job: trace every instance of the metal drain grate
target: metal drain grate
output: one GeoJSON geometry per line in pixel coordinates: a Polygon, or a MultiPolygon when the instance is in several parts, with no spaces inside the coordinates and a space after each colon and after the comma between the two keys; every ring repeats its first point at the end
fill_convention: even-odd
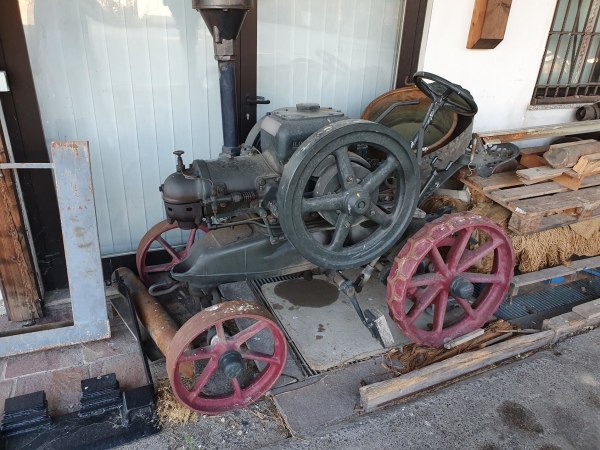
{"type": "Polygon", "coordinates": [[[295,362],[301,370],[303,374],[307,377],[313,376],[319,373],[311,368],[304,358],[294,342],[279,320],[262,292],[262,286],[267,284],[290,280],[302,277],[302,274],[295,274],[291,275],[280,276],[248,281],[249,285],[257,299],[261,301],[271,313],[284,333],[288,342],[289,348],[291,349],[292,357],[295,362]]]}
{"type": "Polygon", "coordinates": [[[542,290],[532,293],[518,296],[509,301],[502,304],[496,313],[496,317],[509,321],[521,318],[529,315],[536,314],[564,307],[583,303],[600,297],[600,278],[591,278],[577,281],[567,284],[555,286],[550,285],[542,290]]]}

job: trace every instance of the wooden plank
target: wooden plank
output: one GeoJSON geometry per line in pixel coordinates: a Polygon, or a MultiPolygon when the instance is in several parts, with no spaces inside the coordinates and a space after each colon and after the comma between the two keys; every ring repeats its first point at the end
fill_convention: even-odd
{"type": "MultiPolygon", "coordinates": [[[[577,216],[564,213],[555,214],[548,216],[524,216],[516,213],[511,216],[509,221],[508,228],[516,234],[521,235],[525,235],[540,232],[573,224],[580,221],[577,216]]],[[[596,210],[596,215],[600,216],[600,211],[596,210]]]]}
{"type": "Polygon", "coordinates": [[[600,131],[600,119],[590,121],[576,122],[524,128],[475,133],[473,136],[488,144],[497,144],[505,142],[511,142],[532,139],[555,137],[565,136],[586,133],[596,132],[600,131]]]}
{"type": "Polygon", "coordinates": [[[593,209],[600,206],[600,187],[596,186],[582,190],[555,194],[547,196],[533,198],[515,201],[512,205],[517,213],[531,215],[544,215],[582,208],[593,209]]]}
{"type": "Polygon", "coordinates": [[[547,151],[548,151],[549,147],[549,145],[544,145],[546,146],[542,146],[528,147],[520,149],[520,154],[521,156],[532,155],[541,155],[547,151]]]}
{"type": "Polygon", "coordinates": [[[512,0],[476,0],[474,6],[469,34],[467,44],[467,49],[494,49],[504,38],[506,28],[510,11],[512,0]]]}
{"type": "Polygon", "coordinates": [[[574,171],[581,175],[587,176],[594,175],[600,173],[600,153],[590,154],[591,155],[582,156],[578,161],[573,167],[573,171],[574,171]]]}
{"type": "Polygon", "coordinates": [[[541,156],[533,154],[528,154],[526,155],[522,155],[519,161],[520,164],[526,168],[531,168],[548,166],[546,162],[541,156]]]}
{"type": "Polygon", "coordinates": [[[461,180],[468,186],[483,191],[495,190],[503,188],[523,185],[523,181],[513,172],[502,173],[494,174],[488,178],[484,178],[479,176],[474,176],[461,180]]]}
{"type": "Polygon", "coordinates": [[[572,190],[577,190],[581,188],[583,180],[582,178],[574,177],[570,176],[566,174],[561,174],[561,175],[553,179],[554,182],[562,186],[567,189],[572,190]]]}
{"type": "Polygon", "coordinates": [[[564,187],[557,183],[553,182],[545,182],[542,183],[526,186],[517,187],[508,189],[493,191],[488,194],[490,198],[498,203],[503,204],[511,201],[553,194],[555,193],[568,192],[568,188],[564,187]]]}
{"type": "MultiPolygon", "coordinates": [[[[42,317],[39,291],[36,283],[30,251],[28,245],[23,220],[18,201],[12,172],[8,170],[0,170],[0,277],[2,288],[2,292],[9,320],[14,321],[32,320],[42,317]]],[[[0,163],[8,162],[8,158],[0,135],[0,163]]]]}
{"type": "Polygon", "coordinates": [[[544,160],[550,165],[555,168],[562,168],[573,167],[578,161],[580,157],[600,152],[600,142],[592,139],[591,140],[587,140],[569,143],[557,144],[551,145],[548,151],[543,156],[544,160]]]}
{"type": "MultiPolygon", "coordinates": [[[[560,183],[554,181],[550,182],[545,182],[531,185],[493,191],[487,193],[490,199],[504,206],[509,202],[516,200],[542,196],[543,195],[548,195],[570,191],[569,187],[562,186],[560,183]]],[[[581,188],[600,186],[600,175],[595,175],[581,180],[581,188]]],[[[505,206],[509,209],[512,209],[507,205],[505,206]]]]}
{"type": "Polygon", "coordinates": [[[571,262],[569,268],[579,271],[590,268],[595,268],[600,267],[600,256],[594,256],[596,257],[585,258],[571,262]]]}
{"type": "Polygon", "coordinates": [[[523,179],[523,182],[535,183],[550,180],[554,178],[559,176],[564,173],[564,169],[557,168],[553,168],[546,166],[542,167],[536,167],[527,169],[517,170],[516,174],[523,179]]]}
{"type": "Polygon", "coordinates": [[[438,362],[396,378],[361,387],[360,392],[361,403],[364,410],[368,412],[384,404],[416,393],[426,389],[468,374],[501,361],[535,350],[550,344],[554,337],[555,332],[551,330],[520,336],[498,344],[476,351],[464,353],[444,361],[438,362]]]}

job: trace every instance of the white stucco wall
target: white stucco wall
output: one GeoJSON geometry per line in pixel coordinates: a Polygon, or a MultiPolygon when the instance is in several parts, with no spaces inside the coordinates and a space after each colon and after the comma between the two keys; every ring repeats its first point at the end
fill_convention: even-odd
{"type": "Polygon", "coordinates": [[[475,131],[489,131],[574,121],[574,106],[556,108],[529,106],[545,47],[557,0],[513,0],[504,40],[493,50],[469,50],[466,45],[475,0],[431,0],[427,24],[424,35],[420,64],[421,69],[438,74],[470,90],[479,106],[479,112],[475,119],[475,131]]]}

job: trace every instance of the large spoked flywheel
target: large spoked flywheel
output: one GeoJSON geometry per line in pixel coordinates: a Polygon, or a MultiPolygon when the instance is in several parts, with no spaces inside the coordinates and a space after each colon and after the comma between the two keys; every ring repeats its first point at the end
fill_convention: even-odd
{"type": "Polygon", "coordinates": [[[280,223],[287,238],[306,259],[323,268],[343,269],[367,264],[388,250],[401,236],[412,218],[419,194],[419,173],[417,164],[408,144],[394,131],[382,125],[370,121],[352,119],[337,122],[317,132],[305,141],[285,166],[278,192],[278,206],[280,223]],[[362,146],[379,150],[386,158],[371,163],[368,168],[357,162],[358,158],[352,153],[362,146]]]}

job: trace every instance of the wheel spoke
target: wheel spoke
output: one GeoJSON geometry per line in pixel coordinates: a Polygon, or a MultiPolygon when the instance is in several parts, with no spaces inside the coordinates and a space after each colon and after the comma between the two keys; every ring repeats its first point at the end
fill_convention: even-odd
{"type": "Polygon", "coordinates": [[[438,296],[434,304],[434,308],[433,329],[434,332],[441,332],[443,328],[448,300],[448,293],[443,289],[438,296]]]}
{"type": "Polygon", "coordinates": [[[408,313],[407,316],[411,324],[431,305],[442,289],[442,285],[433,285],[420,292],[420,295],[415,295],[414,305],[413,306],[408,313]]]}
{"type": "Polygon", "coordinates": [[[259,321],[239,332],[229,340],[232,341],[238,346],[240,346],[252,337],[267,327],[267,322],[259,321]]]}
{"type": "Polygon", "coordinates": [[[490,284],[496,283],[502,281],[502,277],[497,274],[473,273],[469,272],[465,272],[460,275],[471,283],[490,284]]]}
{"type": "Polygon", "coordinates": [[[342,248],[345,241],[350,231],[349,220],[350,218],[348,214],[343,213],[339,214],[334,233],[332,239],[330,243],[327,247],[328,250],[338,250],[342,248]]]}
{"type": "Polygon", "coordinates": [[[460,231],[458,237],[456,237],[454,241],[448,254],[448,266],[450,270],[455,269],[463,254],[466,249],[472,234],[472,228],[467,228],[460,231]]]}
{"type": "Polygon", "coordinates": [[[434,273],[428,273],[426,274],[418,275],[411,278],[409,282],[409,288],[414,288],[433,285],[437,284],[443,281],[444,279],[440,274],[434,273]]]}
{"type": "Polygon", "coordinates": [[[237,378],[232,378],[230,381],[233,388],[233,397],[237,404],[238,403],[242,403],[243,401],[243,396],[242,389],[237,378]]]}
{"type": "Polygon", "coordinates": [[[225,343],[227,340],[225,333],[224,328],[223,322],[219,322],[215,324],[216,332],[217,337],[220,342],[225,343]]]}
{"type": "Polygon", "coordinates": [[[213,354],[209,349],[205,348],[199,348],[197,349],[189,350],[184,352],[178,359],[179,363],[194,362],[200,360],[210,359],[213,354]]]}
{"type": "Polygon", "coordinates": [[[175,262],[180,262],[180,257],[170,244],[169,244],[160,236],[156,238],[156,240],[172,257],[175,262]]]}
{"type": "Polygon", "coordinates": [[[436,270],[444,276],[445,276],[450,272],[440,253],[438,247],[432,247],[428,254],[436,270]]]}
{"type": "Polygon", "coordinates": [[[465,250],[463,255],[460,260],[457,266],[457,272],[464,272],[474,265],[476,262],[480,261],[491,252],[501,245],[501,242],[498,240],[493,240],[485,243],[478,248],[474,250],[465,250]]]}
{"type": "Polygon", "coordinates": [[[194,384],[194,385],[188,396],[188,401],[192,401],[200,394],[202,390],[210,380],[216,371],[218,367],[218,363],[215,358],[211,358],[206,366],[194,384]]]}
{"type": "Polygon", "coordinates": [[[193,245],[195,241],[197,228],[195,228],[191,230],[186,245],[186,251],[190,251],[189,250],[193,245]]]}
{"type": "Polygon", "coordinates": [[[338,177],[341,185],[346,189],[352,187],[356,182],[356,178],[348,152],[348,146],[336,150],[334,153],[336,161],[338,172],[338,177]]]}
{"type": "Polygon", "coordinates": [[[388,158],[384,163],[379,166],[376,170],[365,177],[362,183],[361,183],[365,190],[370,193],[374,191],[379,189],[379,187],[385,180],[397,167],[398,163],[394,158],[388,158]]]}
{"type": "Polygon", "coordinates": [[[378,206],[374,205],[369,212],[368,219],[371,220],[384,227],[388,227],[392,221],[392,216],[386,213],[380,208],[378,206]]]}
{"type": "Polygon", "coordinates": [[[475,310],[474,310],[469,302],[465,299],[460,298],[455,296],[453,296],[453,297],[460,306],[466,313],[469,317],[473,318],[477,318],[477,314],[475,310]]]}
{"type": "Polygon", "coordinates": [[[331,194],[313,198],[302,199],[302,214],[306,213],[326,211],[333,211],[342,209],[344,206],[344,196],[339,194],[331,194]]]}
{"type": "Polygon", "coordinates": [[[267,363],[272,363],[276,364],[279,363],[279,358],[274,355],[270,355],[260,352],[245,350],[240,353],[244,359],[249,360],[257,361],[267,363]]]}

